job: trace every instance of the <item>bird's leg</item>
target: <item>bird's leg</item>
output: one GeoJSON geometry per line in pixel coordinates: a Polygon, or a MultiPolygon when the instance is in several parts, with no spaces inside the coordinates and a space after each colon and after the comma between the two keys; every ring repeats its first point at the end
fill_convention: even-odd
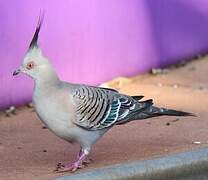
{"type": "MultiPolygon", "coordinates": [[[[92,160],[88,158],[87,154],[85,158],[82,162],[84,165],[86,164],[89,164],[92,160]]],[[[81,156],[84,150],[83,151],[82,147],[77,155],[76,160],[78,160],[80,156],[81,156]]]]}
{"type": "Polygon", "coordinates": [[[82,149],[81,149],[78,154],[76,160],[74,162],[65,164],[66,165],[58,164],[57,167],[56,171],[59,172],[71,171],[73,172],[77,170],[78,169],[83,167],[83,163],[86,163],[83,161],[85,161],[89,153],[89,151],[82,149]]]}

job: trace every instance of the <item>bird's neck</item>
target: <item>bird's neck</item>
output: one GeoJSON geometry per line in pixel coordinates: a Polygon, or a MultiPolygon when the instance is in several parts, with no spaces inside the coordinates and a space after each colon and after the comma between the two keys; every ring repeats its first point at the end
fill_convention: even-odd
{"type": "Polygon", "coordinates": [[[40,90],[54,89],[54,88],[58,86],[61,82],[58,76],[55,71],[52,68],[45,71],[44,72],[41,76],[36,78],[35,80],[34,78],[35,82],[35,90],[39,89],[40,90]]]}

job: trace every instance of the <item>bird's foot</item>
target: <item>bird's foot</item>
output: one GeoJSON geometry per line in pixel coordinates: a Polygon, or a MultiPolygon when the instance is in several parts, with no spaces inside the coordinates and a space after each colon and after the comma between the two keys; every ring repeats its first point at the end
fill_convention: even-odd
{"type": "Polygon", "coordinates": [[[92,161],[89,159],[87,159],[87,154],[89,153],[86,153],[83,151],[81,149],[78,155],[77,160],[71,163],[65,164],[65,165],[61,163],[58,163],[56,168],[55,171],[56,172],[64,172],[69,171],[74,172],[78,169],[80,169],[84,167],[86,167],[84,166],[92,161]]]}
{"type": "Polygon", "coordinates": [[[83,162],[84,166],[85,165],[89,164],[93,162],[93,159],[89,158],[86,158],[83,162]]]}
{"type": "Polygon", "coordinates": [[[74,162],[65,164],[59,163],[58,163],[56,168],[55,171],[56,172],[66,172],[68,171],[75,172],[75,171],[84,167],[84,162],[76,161],[74,162]]]}

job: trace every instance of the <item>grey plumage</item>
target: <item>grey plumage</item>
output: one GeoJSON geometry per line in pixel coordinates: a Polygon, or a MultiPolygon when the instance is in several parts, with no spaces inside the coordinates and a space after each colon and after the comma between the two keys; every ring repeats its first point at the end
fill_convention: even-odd
{"type": "Polygon", "coordinates": [[[188,116],[193,114],[180,111],[170,110],[153,106],[153,100],[148,100],[142,101],[143,96],[130,96],[122,94],[115,90],[105,88],[74,84],[61,81],[46,57],[44,57],[41,50],[37,44],[38,36],[43,18],[40,17],[34,36],[30,44],[29,50],[24,58],[22,65],[12,74],[16,75],[21,72],[25,73],[34,79],[35,83],[33,98],[34,106],[39,117],[44,124],[53,132],[58,136],[70,142],[76,142],[80,144],[81,150],[76,161],[71,164],[64,165],[64,170],[75,170],[81,166],[86,157],[89,153],[92,145],[106,133],[112,126],[126,123],[133,120],[145,119],[147,118],[164,115],[188,116]]]}
{"type": "Polygon", "coordinates": [[[75,100],[78,104],[76,111],[76,118],[74,122],[78,125],[85,129],[92,130],[97,130],[107,128],[112,126],[115,124],[119,124],[123,122],[128,120],[130,116],[136,112],[142,111],[144,109],[148,107],[152,104],[152,100],[142,101],[139,102],[132,97],[118,93],[118,92],[107,89],[82,85],[82,86],[76,89],[74,96],[75,100]]]}

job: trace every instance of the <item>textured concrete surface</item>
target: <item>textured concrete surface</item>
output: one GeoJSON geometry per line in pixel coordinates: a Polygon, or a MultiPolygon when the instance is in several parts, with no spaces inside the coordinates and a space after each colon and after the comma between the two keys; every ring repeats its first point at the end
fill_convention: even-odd
{"type": "MultiPolygon", "coordinates": [[[[189,111],[194,113],[199,117],[176,118],[178,117],[163,117],[146,120],[132,122],[122,126],[116,126],[103,137],[94,147],[90,156],[94,160],[91,164],[79,172],[83,172],[102,167],[115,164],[140,160],[150,159],[173,153],[180,152],[207,146],[208,142],[207,136],[208,132],[207,110],[208,100],[208,70],[208,58],[203,58],[202,60],[193,62],[181,68],[170,70],[167,74],[138,76],[124,82],[120,82],[114,81],[108,84],[115,86],[122,92],[134,95],[144,95],[148,98],[153,98],[156,105],[180,110],[189,111]]],[[[70,175],[70,173],[57,174],[53,172],[56,163],[60,161],[65,162],[73,160],[79,148],[77,145],[72,145],[58,138],[46,129],[43,129],[41,124],[36,115],[30,108],[23,107],[19,107],[16,112],[18,114],[7,117],[1,112],[0,117],[0,179],[5,180],[29,180],[46,180],[65,175],[70,175]]]]}
{"type": "Polygon", "coordinates": [[[54,179],[55,180],[94,180],[92,179],[101,180],[118,180],[122,179],[129,180],[137,179],[142,180],[175,180],[173,179],[182,180],[194,180],[198,179],[203,180],[207,179],[208,175],[208,148],[204,148],[198,150],[190,151],[176,154],[154,159],[152,160],[147,160],[134,162],[123,164],[111,166],[104,168],[83,173],[75,174],[77,175],[66,176],[54,179]]]}

